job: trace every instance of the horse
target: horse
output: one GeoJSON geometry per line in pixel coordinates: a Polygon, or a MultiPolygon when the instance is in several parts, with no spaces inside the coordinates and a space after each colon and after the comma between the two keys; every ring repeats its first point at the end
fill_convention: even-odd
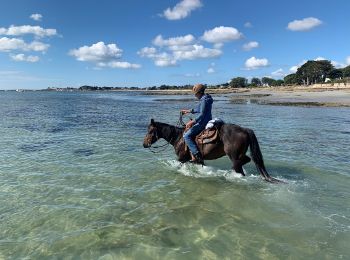
{"type": "MultiPolygon", "coordinates": [[[[204,160],[214,160],[227,155],[233,164],[232,169],[243,176],[245,176],[242,166],[252,161],[246,154],[249,146],[250,149],[250,154],[257,169],[265,181],[273,183],[283,182],[270,176],[265,167],[263,158],[257,138],[253,130],[248,128],[244,128],[239,125],[224,123],[219,126],[217,130],[219,134],[219,141],[215,143],[210,143],[198,146],[204,160]]],[[[183,138],[184,131],[184,127],[179,127],[160,122],[157,122],[151,119],[147,132],[144,138],[143,145],[144,148],[151,148],[152,144],[153,144],[162,138],[174,147],[175,152],[180,162],[183,163],[190,161],[191,158],[189,149],[186,149],[186,145],[183,138]]]]}

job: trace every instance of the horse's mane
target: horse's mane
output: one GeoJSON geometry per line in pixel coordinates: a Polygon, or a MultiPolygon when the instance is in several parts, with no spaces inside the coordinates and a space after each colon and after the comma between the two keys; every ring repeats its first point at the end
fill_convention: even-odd
{"type": "Polygon", "coordinates": [[[166,127],[171,128],[178,130],[184,130],[184,127],[180,127],[172,125],[165,123],[159,122],[155,122],[156,126],[160,126],[162,128],[166,127]]]}

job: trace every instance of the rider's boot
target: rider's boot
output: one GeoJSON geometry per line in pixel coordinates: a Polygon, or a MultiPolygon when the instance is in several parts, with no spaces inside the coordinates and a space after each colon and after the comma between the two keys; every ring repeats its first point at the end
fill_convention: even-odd
{"type": "Polygon", "coordinates": [[[195,155],[193,155],[191,160],[189,161],[192,163],[203,165],[204,165],[204,161],[202,156],[200,152],[196,153],[195,155]]]}

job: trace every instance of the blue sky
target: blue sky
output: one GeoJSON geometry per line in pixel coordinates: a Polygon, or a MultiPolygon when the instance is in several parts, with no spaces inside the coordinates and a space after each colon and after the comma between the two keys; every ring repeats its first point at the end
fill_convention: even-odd
{"type": "Polygon", "coordinates": [[[243,76],[248,78],[265,76],[280,78],[293,72],[307,60],[320,59],[330,59],[336,67],[343,67],[350,64],[350,21],[349,17],[350,1],[345,0],[273,1],[248,0],[242,1],[176,0],[120,1],[102,0],[76,1],[60,0],[45,1],[33,0],[2,0],[0,6],[0,89],[40,89],[50,87],[78,87],[85,84],[103,86],[126,87],[135,86],[142,87],[165,84],[178,85],[199,83],[214,84],[224,83],[237,76],[243,76]]]}

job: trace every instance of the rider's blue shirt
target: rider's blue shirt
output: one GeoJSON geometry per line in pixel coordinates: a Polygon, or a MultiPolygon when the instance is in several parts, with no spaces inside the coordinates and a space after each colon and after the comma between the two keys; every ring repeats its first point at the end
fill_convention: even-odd
{"type": "Polygon", "coordinates": [[[191,110],[191,113],[195,114],[199,114],[195,119],[195,124],[199,124],[203,129],[207,123],[212,119],[212,112],[211,114],[213,100],[211,96],[208,94],[206,94],[202,96],[197,107],[191,110]]]}

